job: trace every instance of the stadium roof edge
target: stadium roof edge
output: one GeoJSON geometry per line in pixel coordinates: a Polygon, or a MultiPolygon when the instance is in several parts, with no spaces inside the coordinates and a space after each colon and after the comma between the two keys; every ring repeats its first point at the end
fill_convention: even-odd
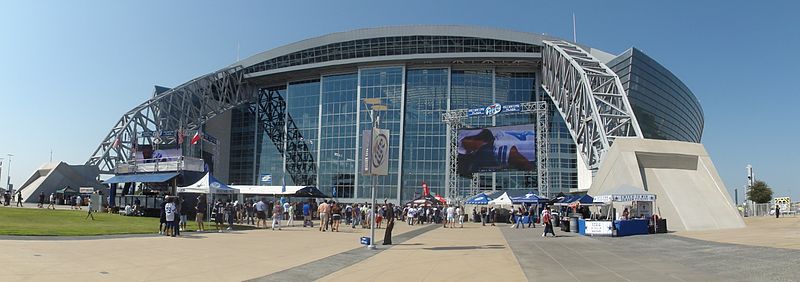
{"type": "MultiPolygon", "coordinates": [[[[332,43],[379,37],[421,35],[446,36],[461,36],[494,39],[541,45],[543,40],[564,40],[556,37],[525,32],[479,26],[453,25],[407,25],[403,26],[391,26],[357,29],[348,31],[332,33],[295,42],[268,50],[249,57],[230,65],[230,67],[237,66],[248,67],[276,57],[332,43]]],[[[607,53],[587,46],[580,45],[592,53],[598,52],[614,56],[607,53]]]]}

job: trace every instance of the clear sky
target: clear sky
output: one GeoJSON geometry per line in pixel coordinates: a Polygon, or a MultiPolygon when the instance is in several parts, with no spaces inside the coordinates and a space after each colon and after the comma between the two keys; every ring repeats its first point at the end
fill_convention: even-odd
{"type": "MultiPolygon", "coordinates": [[[[705,115],[704,143],[729,190],[744,187],[746,164],[754,165],[757,178],[766,181],[777,194],[800,200],[799,149],[792,149],[800,136],[797,115],[800,98],[799,76],[800,17],[795,16],[800,9],[796,1],[636,1],[403,1],[0,1],[0,157],[13,153],[12,181],[18,188],[36,169],[51,158],[77,164],[85,162],[122,114],[152,96],[153,85],[174,86],[235,62],[238,44],[241,58],[300,40],[329,33],[368,27],[417,24],[451,24],[487,26],[556,36],[568,39],[572,38],[572,13],[577,17],[577,41],[617,55],[634,45],[664,65],[687,84],[701,102],[705,115]]],[[[8,167],[5,160],[3,170],[3,188],[8,167]]]]}

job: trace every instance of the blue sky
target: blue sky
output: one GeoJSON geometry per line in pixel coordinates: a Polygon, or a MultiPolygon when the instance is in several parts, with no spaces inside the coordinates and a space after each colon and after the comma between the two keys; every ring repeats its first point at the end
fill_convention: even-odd
{"type": "MultiPolygon", "coordinates": [[[[691,88],[703,105],[706,120],[703,142],[730,191],[745,184],[745,164],[753,164],[758,178],[769,183],[778,195],[790,195],[800,200],[800,183],[793,174],[800,172],[800,153],[791,147],[800,136],[795,114],[800,103],[800,88],[796,82],[800,57],[796,53],[800,40],[800,20],[794,15],[800,8],[793,0],[766,4],[756,1],[415,1],[4,1],[0,2],[0,157],[13,153],[12,182],[19,186],[42,164],[48,161],[52,149],[54,159],[76,164],[85,162],[119,117],[152,95],[153,85],[173,86],[233,63],[237,57],[237,43],[242,58],[282,45],[314,36],[366,27],[415,24],[453,24],[495,27],[556,36],[568,39],[572,37],[572,12],[577,16],[578,42],[616,54],[635,45],[671,70],[691,88]]],[[[3,185],[7,168],[4,164],[3,185]]]]}

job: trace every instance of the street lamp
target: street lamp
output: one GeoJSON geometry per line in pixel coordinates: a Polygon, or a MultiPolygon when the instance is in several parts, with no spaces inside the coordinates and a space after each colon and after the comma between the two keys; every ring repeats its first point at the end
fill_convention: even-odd
{"type": "MultiPolygon", "coordinates": [[[[381,98],[366,98],[361,101],[369,108],[370,118],[372,126],[371,135],[369,139],[370,141],[369,147],[370,161],[374,154],[373,149],[373,137],[375,133],[379,128],[380,116],[375,116],[375,111],[383,111],[387,110],[387,105],[381,105],[381,98]]],[[[376,249],[375,240],[375,234],[377,210],[376,205],[375,185],[376,175],[370,173],[371,181],[371,209],[372,215],[370,219],[371,232],[370,233],[370,244],[366,247],[369,249],[376,249]]]]}
{"type": "Polygon", "coordinates": [[[11,171],[11,165],[12,157],[15,156],[11,154],[7,154],[8,160],[7,185],[7,187],[13,196],[13,190],[10,185],[11,171]]]}

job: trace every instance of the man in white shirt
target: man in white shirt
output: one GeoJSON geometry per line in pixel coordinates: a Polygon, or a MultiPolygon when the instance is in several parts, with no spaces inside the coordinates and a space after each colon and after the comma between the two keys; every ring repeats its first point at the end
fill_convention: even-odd
{"type": "Polygon", "coordinates": [[[261,200],[255,204],[257,220],[256,222],[257,228],[261,226],[263,223],[263,228],[267,229],[266,228],[266,204],[265,204],[263,199],[261,200]]]}
{"type": "Polygon", "coordinates": [[[448,208],[447,206],[446,213],[447,221],[446,225],[449,224],[451,228],[454,228],[455,224],[455,209],[453,206],[449,206],[448,208]]]}
{"type": "Polygon", "coordinates": [[[463,228],[464,216],[463,209],[459,205],[456,209],[456,215],[458,219],[459,225],[460,223],[460,228],[463,228]]]}

